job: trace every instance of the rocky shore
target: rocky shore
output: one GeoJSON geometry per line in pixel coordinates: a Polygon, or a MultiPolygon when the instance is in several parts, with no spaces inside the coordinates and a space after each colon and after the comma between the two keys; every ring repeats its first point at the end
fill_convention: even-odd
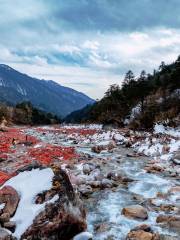
{"type": "Polygon", "coordinates": [[[152,132],[137,132],[126,129],[111,129],[105,130],[100,126],[96,125],[62,126],[34,128],[17,127],[8,129],[0,132],[1,141],[0,150],[0,239],[37,239],[86,240],[90,239],[103,240],[125,239],[130,240],[179,240],[180,234],[180,129],[165,127],[161,124],[156,124],[152,132]],[[12,138],[16,138],[16,143],[12,145],[12,138]]]}

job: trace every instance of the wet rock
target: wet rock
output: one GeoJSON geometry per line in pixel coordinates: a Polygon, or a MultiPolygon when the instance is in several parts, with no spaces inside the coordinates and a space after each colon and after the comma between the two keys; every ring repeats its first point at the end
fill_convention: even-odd
{"type": "Polygon", "coordinates": [[[93,188],[100,188],[101,186],[101,181],[89,181],[89,185],[93,188]]]}
{"type": "Polygon", "coordinates": [[[105,150],[104,146],[93,146],[91,149],[92,152],[100,154],[98,153],[101,153],[101,151],[105,150]]]}
{"type": "Polygon", "coordinates": [[[111,188],[113,186],[113,182],[111,180],[107,179],[103,179],[101,183],[101,187],[104,188],[111,188]]]}
{"type": "Polygon", "coordinates": [[[167,192],[171,194],[172,193],[178,193],[179,192],[180,194],[180,186],[174,186],[176,187],[171,187],[169,191],[167,192]]]}
{"type": "Polygon", "coordinates": [[[93,190],[91,186],[87,185],[80,185],[78,189],[79,191],[83,196],[87,196],[93,192],[93,190]]]}
{"type": "Polygon", "coordinates": [[[146,232],[150,232],[153,233],[153,232],[150,226],[146,224],[142,224],[132,229],[132,231],[135,231],[142,230],[146,232]]]}
{"type": "Polygon", "coordinates": [[[101,169],[95,169],[91,172],[90,177],[93,179],[99,181],[101,181],[103,178],[104,177],[100,170],[101,169]]]}
{"type": "Polygon", "coordinates": [[[0,227],[0,240],[12,240],[12,237],[10,233],[5,229],[0,227]]]}
{"type": "Polygon", "coordinates": [[[58,197],[56,201],[45,205],[45,209],[34,219],[33,223],[25,232],[21,237],[21,239],[25,239],[32,240],[36,239],[51,240],[57,240],[59,239],[64,240],[71,239],[79,233],[86,230],[86,213],[82,202],[79,198],[70,181],[67,172],[61,169],[57,168],[53,168],[54,173],[55,175],[53,179],[53,183],[59,182],[57,189],[52,191],[56,191],[58,197]]]}
{"type": "Polygon", "coordinates": [[[153,166],[149,166],[144,169],[149,173],[163,172],[164,170],[164,168],[158,165],[151,165],[153,166]]]}
{"type": "Polygon", "coordinates": [[[92,152],[99,153],[104,150],[106,150],[110,151],[117,147],[116,142],[113,140],[112,140],[108,142],[107,140],[107,143],[101,145],[101,143],[98,145],[92,147],[91,150],[92,152]]]}
{"type": "Polygon", "coordinates": [[[0,191],[0,204],[3,203],[5,203],[5,206],[3,210],[3,213],[9,213],[10,216],[13,216],[15,212],[19,202],[20,198],[16,190],[13,188],[9,186],[7,186],[3,187],[0,191]]]}
{"type": "Polygon", "coordinates": [[[156,220],[157,223],[165,224],[167,225],[171,228],[177,228],[177,230],[180,226],[180,216],[164,215],[159,215],[156,220]]]}
{"type": "Polygon", "coordinates": [[[178,209],[175,205],[169,204],[161,204],[159,208],[160,208],[160,210],[165,212],[166,213],[170,213],[174,211],[178,211],[178,209]]]}
{"type": "Polygon", "coordinates": [[[94,228],[95,232],[100,233],[109,231],[110,227],[109,223],[99,223],[101,224],[96,224],[94,228]]]}
{"type": "Polygon", "coordinates": [[[111,140],[107,146],[108,150],[109,151],[110,151],[117,147],[116,142],[112,140],[111,140]]]}
{"type": "Polygon", "coordinates": [[[140,205],[132,205],[127,207],[126,207],[122,209],[122,214],[126,216],[127,217],[131,218],[140,219],[144,220],[148,218],[148,214],[146,209],[140,205]]]}
{"type": "Polygon", "coordinates": [[[178,240],[178,237],[177,236],[163,235],[161,233],[160,238],[160,240],[178,240]]]}
{"type": "Polygon", "coordinates": [[[91,171],[95,170],[96,167],[95,164],[90,163],[88,164],[84,164],[83,167],[83,173],[86,174],[90,174],[91,171]]]}
{"type": "Polygon", "coordinates": [[[159,236],[158,234],[154,234],[149,232],[147,232],[143,230],[138,230],[136,231],[130,231],[127,236],[126,240],[159,240],[159,236]]]}
{"type": "Polygon", "coordinates": [[[90,165],[86,164],[84,165],[83,166],[83,173],[85,174],[89,174],[91,171],[90,165]]]}

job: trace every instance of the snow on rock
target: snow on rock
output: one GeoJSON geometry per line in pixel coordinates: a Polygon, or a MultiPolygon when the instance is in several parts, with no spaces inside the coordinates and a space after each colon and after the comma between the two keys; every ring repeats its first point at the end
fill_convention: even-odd
{"type": "MultiPolygon", "coordinates": [[[[54,175],[52,170],[49,168],[48,168],[40,170],[41,169],[34,169],[30,171],[21,172],[16,176],[7,181],[4,185],[5,186],[10,186],[14,188],[19,194],[21,198],[16,212],[14,216],[11,220],[16,222],[16,229],[13,235],[18,238],[22,237],[21,236],[26,230],[33,222],[34,218],[44,209],[47,202],[42,204],[35,204],[34,200],[36,195],[41,192],[47,190],[51,189],[52,185],[52,179],[54,175]]],[[[50,201],[52,202],[57,200],[57,196],[56,196],[50,201]]]]}
{"type": "Polygon", "coordinates": [[[179,151],[180,147],[180,138],[179,140],[180,134],[180,129],[177,129],[168,127],[164,127],[164,125],[160,124],[155,124],[154,131],[152,135],[147,137],[143,140],[134,144],[133,147],[136,152],[145,154],[147,156],[151,156],[153,157],[160,156],[160,159],[164,161],[168,161],[173,158],[173,153],[179,151]],[[155,134],[161,134],[159,135],[154,135],[155,134]]]}
{"type": "Polygon", "coordinates": [[[156,123],[154,127],[154,133],[158,133],[165,134],[175,137],[180,137],[180,129],[176,129],[168,127],[164,127],[164,125],[162,124],[158,124],[156,123]]]}
{"type": "Polygon", "coordinates": [[[71,124],[69,125],[63,125],[63,128],[68,129],[73,129],[71,128],[78,129],[98,129],[96,130],[102,129],[102,125],[100,124],[87,124],[89,125],[83,124],[85,125],[81,124],[71,124]]]}
{"type": "Polygon", "coordinates": [[[1,204],[0,205],[0,210],[1,210],[5,207],[5,203],[1,204]]]}
{"type": "Polygon", "coordinates": [[[93,235],[91,233],[87,232],[83,232],[79,234],[74,237],[73,240],[92,240],[93,239],[93,235]]]}

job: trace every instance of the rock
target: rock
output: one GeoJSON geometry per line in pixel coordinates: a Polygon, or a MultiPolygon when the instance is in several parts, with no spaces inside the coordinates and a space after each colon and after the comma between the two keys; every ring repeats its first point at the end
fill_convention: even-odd
{"type": "Polygon", "coordinates": [[[84,196],[87,196],[93,192],[92,187],[88,185],[80,185],[78,189],[80,193],[84,196]]]}
{"type": "Polygon", "coordinates": [[[104,188],[111,188],[113,186],[113,182],[111,180],[107,179],[103,179],[101,183],[101,187],[104,188]]]}
{"type": "Polygon", "coordinates": [[[12,240],[12,237],[10,233],[5,229],[0,227],[0,240],[12,240]]]}
{"type": "Polygon", "coordinates": [[[172,160],[174,164],[179,165],[180,165],[180,160],[179,159],[175,159],[173,158],[172,160]]]}
{"type": "Polygon", "coordinates": [[[164,170],[165,169],[160,166],[156,165],[151,165],[153,166],[149,166],[144,169],[149,173],[163,172],[164,170]]]}
{"type": "Polygon", "coordinates": [[[161,234],[160,236],[160,240],[178,240],[176,236],[164,235],[161,234]]]}
{"type": "Polygon", "coordinates": [[[109,152],[110,151],[115,148],[117,147],[117,146],[114,140],[111,140],[108,145],[107,147],[109,152]]]}
{"type": "Polygon", "coordinates": [[[100,153],[101,151],[106,150],[110,151],[117,147],[117,146],[114,140],[110,140],[112,141],[107,141],[107,143],[101,145],[101,143],[98,145],[92,147],[91,150],[92,151],[96,153],[100,153]]]}
{"type": "Polygon", "coordinates": [[[92,240],[93,239],[93,235],[91,233],[87,232],[83,232],[79,234],[74,237],[73,240],[92,240]]]}
{"type": "Polygon", "coordinates": [[[85,174],[89,174],[91,172],[91,168],[90,168],[89,164],[85,164],[84,166],[83,164],[83,173],[85,174]]]}
{"type": "Polygon", "coordinates": [[[170,228],[177,228],[177,230],[180,226],[180,216],[164,215],[159,215],[156,220],[157,223],[167,224],[170,228]]]}
{"type": "Polygon", "coordinates": [[[153,232],[150,226],[146,224],[141,224],[143,225],[140,225],[132,229],[132,231],[135,231],[142,230],[146,232],[150,232],[153,233],[153,232]]]}
{"type": "Polygon", "coordinates": [[[126,240],[159,240],[159,236],[155,234],[141,230],[136,230],[138,231],[130,231],[127,236],[126,240]]]}
{"type": "Polygon", "coordinates": [[[94,228],[95,232],[100,233],[109,231],[110,227],[109,223],[103,223],[99,224],[96,224],[94,228]]]}
{"type": "Polygon", "coordinates": [[[175,154],[175,155],[172,159],[173,163],[178,164],[176,165],[180,165],[180,153],[179,153],[175,154]]]}
{"type": "Polygon", "coordinates": [[[36,239],[51,240],[59,239],[63,240],[72,239],[78,234],[86,230],[87,227],[86,222],[86,213],[82,202],[79,198],[76,192],[71,183],[67,172],[61,169],[57,168],[53,168],[54,174],[53,182],[60,182],[59,186],[56,189],[56,193],[59,198],[55,202],[51,203],[45,205],[45,209],[40,213],[37,216],[33,221],[33,223],[25,232],[21,237],[21,239],[25,239],[32,240],[36,239]]]}
{"type": "Polygon", "coordinates": [[[105,150],[104,146],[93,146],[91,149],[91,151],[99,154],[102,150],[105,150]]]}
{"type": "Polygon", "coordinates": [[[0,191],[0,204],[3,203],[5,203],[5,206],[3,210],[3,213],[9,213],[10,216],[13,216],[15,212],[18,205],[20,199],[18,194],[17,191],[13,188],[9,186],[7,186],[3,187],[0,191]]]}
{"type": "Polygon", "coordinates": [[[27,171],[31,171],[33,169],[38,169],[36,168],[43,169],[44,167],[36,161],[33,161],[32,163],[26,166],[22,167],[16,171],[18,172],[16,173],[27,171]]]}
{"type": "Polygon", "coordinates": [[[10,214],[8,213],[4,213],[0,215],[0,221],[1,223],[8,222],[10,219],[10,214]]]}
{"type": "Polygon", "coordinates": [[[90,177],[93,177],[91,178],[97,181],[101,181],[103,179],[103,175],[100,170],[101,169],[95,169],[91,172],[90,177]]]}
{"type": "Polygon", "coordinates": [[[89,181],[89,185],[93,188],[100,188],[101,184],[101,181],[89,181]]]}
{"type": "Polygon", "coordinates": [[[148,218],[148,214],[146,209],[143,207],[139,205],[131,205],[133,206],[129,206],[122,209],[122,214],[126,216],[127,217],[131,218],[140,219],[144,220],[148,218]]]}
{"type": "Polygon", "coordinates": [[[171,187],[169,191],[167,192],[171,194],[172,193],[178,193],[179,192],[180,194],[180,186],[174,186],[176,187],[171,187]]]}
{"type": "Polygon", "coordinates": [[[12,232],[14,232],[16,227],[16,223],[12,221],[8,221],[10,222],[5,222],[3,225],[3,227],[11,231],[12,232]]]}

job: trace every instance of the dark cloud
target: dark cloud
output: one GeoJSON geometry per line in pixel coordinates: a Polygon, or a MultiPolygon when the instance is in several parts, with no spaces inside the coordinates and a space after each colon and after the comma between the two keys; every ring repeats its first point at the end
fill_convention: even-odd
{"type": "Polygon", "coordinates": [[[55,21],[59,24],[63,23],[66,28],[69,29],[83,30],[110,31],[116,30],[117,31],[129,31],[140,30],[143,28],[158,26],[164,26],[174,28],[180,28],[180,1],[178,0],[120,0],[67,0],[63,2],[61,1],[53,0],[48,2],[48,7],[51,9],[54,21],[55,21]]]}

